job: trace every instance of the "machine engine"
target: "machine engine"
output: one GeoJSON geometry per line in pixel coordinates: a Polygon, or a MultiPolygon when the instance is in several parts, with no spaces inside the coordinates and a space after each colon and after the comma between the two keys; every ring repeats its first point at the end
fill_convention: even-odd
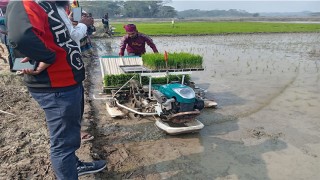
{"type": "Polygon", "coordinates": [[[154,85],[153,96],[158,102],[158,109],[156,109],[160,116],[165,119],[172,122],[177,123],[184,123],[194,119],[194,118],[200,114],[200,112],[204,107],[204,101],[196,97],[194,90],[188,86],[182,85],[183,84],[173,83],[175,84],[158,85],[154,85]]]}

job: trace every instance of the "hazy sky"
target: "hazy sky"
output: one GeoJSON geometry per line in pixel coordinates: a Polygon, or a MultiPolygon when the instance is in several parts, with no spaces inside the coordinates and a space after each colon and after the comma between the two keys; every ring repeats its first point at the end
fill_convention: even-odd
{"type": "Polygon", "coordinates": [[[260,0],[242,1],[238,0],[230,1],[224,1],[220,0],[216,1],[202,0],[198,1],[194,0],[172,0],[172,3],[168,4],[174,8],[179,11],[190,9],[213,10],[226,10],[233,9],[244,10],[251,13],[258,12],[298,12],[305,11],[320,12],[320,0],[306,1],[299,1],[295,0],[291,1],[277,1],[273,0],[265,1],[260,0]]]}

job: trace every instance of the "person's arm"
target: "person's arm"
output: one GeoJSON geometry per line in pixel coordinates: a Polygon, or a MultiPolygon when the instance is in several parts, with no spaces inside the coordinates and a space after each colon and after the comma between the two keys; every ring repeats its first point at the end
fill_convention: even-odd
{"type": "Polygon", "coordinates": [[[45,26],[48,17],[44,10],[36,3],[33,1],[11,1],[7,8],[7,16],[6,16],[8,35],[9,42],[11,46],[27,57],[41,63],[51,64],[55,62],[56,56],[55,52],[47,47],[46,43],[45,34],[49,32],[45,32],[45,26]]]}
{"type": "MultiPolygon", "coordinates": [[[[76,41],[79,41],[86,36],[87,31],[87,27],[86,25],[82,23],[78,23],[74,28],[72,28],[71,33],[70,31],[71,37],[72,39],[76,41]]],[[[72,24],[70,25],[72,26],[72,24]]]]}
{"type": "Polygon", "coordinates": [[[65,10],[61,7],[57,7],[58,11],[58,12],[60,16],[64,22],[69,32],[71,37],[74,41],[78,42],[83,38],[86,36],[87,29],[87,25],[86,25],[83,23],[79,23],[75,26],[73,26],[71,21],[68,16],[65,10]]]}
{"type": "Polygon", "coordinates": [[[127,38],[128,40],[127,36],[123,36],[121,39],[120,45],[120,49],[119,56],[124,56],[124,52],[127,44],[127,38]]]}
{"type": "Polygon", "coordinates": [[[143,34],[142,37],[144,37],[146,42],[152,49],[154,53],[158,53],[158,51],[155,44],[154,44],[152,39],[148,36],[143,34]]]}

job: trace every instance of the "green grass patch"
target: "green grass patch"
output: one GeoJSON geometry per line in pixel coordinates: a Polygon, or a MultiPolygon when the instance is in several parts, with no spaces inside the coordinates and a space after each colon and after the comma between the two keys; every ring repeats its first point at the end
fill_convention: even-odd
{"type": "MultiPolygon", "coordinates": [[[[168,59],[167,63],[168,69],[174,69],[193,68],[202,68],[202,66],[203,58],[199,55],[189,54],[191,53],[180,52],[182,53],[168,53],[168,59]]],[[[166,69],[166,62],[164,59],[164,55],[162,54],[147,53],[143,55],[142,54],[143,65],[151,69],[156,70],[162,69],[166,69]]]]}
{"type": "MultiPolygon", "coordinates": [[[[138,31],[150,35],[207,35],[216,34],[239,33],[281,33],[304,32],[320,32],[320,24],[286,23],[280,23],[258,22],[176,22],[173,28],[171,22],[158,22],[154,23],[148,22],[129,22],[137,24],[138,31]]],[[[120,32],[120,35],[124,35],[125,31],[123,28],[124,22],[115,22],[111,24],[116,28],[116,32],[120,32]]]]}

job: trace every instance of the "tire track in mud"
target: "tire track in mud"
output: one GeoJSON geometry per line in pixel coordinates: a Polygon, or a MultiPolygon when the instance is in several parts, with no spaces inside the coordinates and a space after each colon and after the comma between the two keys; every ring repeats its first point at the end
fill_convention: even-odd
{"type": "MultiPolygon", "coordinates": [[[[107,166],[108,170],[105,170],[101,173],[99,173],[89,176],[83,178],[87,180],[88,178],[93,179],[120,179],[127,178],[129,173],[134,173],[130,171],[126,172],[124,169],[128,166],[134,167],[141,161],[131,153],[125,145],[121,143],[113,144],[110,140],[112,137],[117,136],[117,132],[118,128],[111,130],[112,132],[106,134],[100,130],[105,122],[110,126],[116,126],[112,120],[108,117],[102,117],[101,113],[98,106],[92,98],[92,94],[94,94],[97,87],[96,87],[95,83],[99,83],[96,77],[97,73],[95,71],[100,64],[96,62],[98,59],[91,59],[88,65],[87,73],[87,79],[88,81],[86,86],[88,94],[87,95],[90,100],[88,104],[89,104],[90,108],[92,122],[89,128],[89,132],[96,138],[89,144],[90,155],[93,159],[97,160],[102,159],[107,160],[107,166]]],[[[93,41],[94,50],[96,55],[100,56],[113,54],[113,48],[111,45],[112,42],[106,41],[105,42],[101,39],[93,41]]]]}
{"type": "MultiPolygon", "coordinates": [[[[86,71],[86,80],[84,81],[85,93],[85,102],[88,106],[87,112],[84,113],[86,113],[88,117],[87,117],[90,121],[90,126],[89,124],[88,131],[95,137],[99,136],[98,135],[97,124],[98,126],[99,120],[98,116],[96,113],[94,102],[94,100],[92,98],[92,91],[94,88],[94,76],[95,74],[93,72],[95,68],[94,65],[95,65],[94,61],[98,60],[95,58],[88,58],[87,62],[86,71]]],[[[97,54],[97,47],[101,47],[96,45],[95,41],[92,42],[93,46],[93,54],[97,54]]],[[[90,149],[93,159],[98,159],[97,155],[92,155],[96,153],[91,151],[94,149],[91,145],[90,149]]],[[[93,144],[94,144],[95,140],[92,140],[93,144]]]]}
{"type": "Polygon", "coordinates": [[[297,70],[297,72],[294,77],[277,92],[273,94],[270,98],[265,100],[261,105],[256,107],[256,108],[249,110],[248,111],[231,115],[225,115],[215,112],[205,112],[206,115],[202,118],[201,117],[201,122],[204,123],[205,126],[212,126],[210,125],[225,123],[225,122],[238,121],[240,117],[241,118],[244,118],[252,115],[258,112],[271,104],[273,101],[274,100],[281,95],[296,81],[299,76],[300,72],[300,62],[299,64],[296,68],[297,70]]]}
{"type": "MultiPolygon", "coordinates": [[[[90,133],[95,138],[82,144],[81,143],[81,147],[78,151],[78,155],[81,160],[89,161],[96,160],[106,160],[107,158],[106,153],[103,148],[99,148],[100,144],[97,142],[100,137],[99,132],[97,127],[99,123],[99,118],[95,109],[94,101],[92,97],[92,90],[94,87],[94,78],[95,61],[98,60],[94,57],[87,58],[83,58],[85,64],[86,72],[86,78],[83,83],[84,89],[84,100],[85,105],[82,126],[81,130],[90,133]]],[[[91,180],[96,179],[97,174],[89,174],[84,176],[79,177],[79,179],[86,180],[91,180]]],[[[92,41],[93,49],[93,54],[97,54],[97,46],[94,41],[92,41]]],[[[103,174],[108,171],[102,171],[103,174]]]]}
{"type": "Polygon", "coordinates": [[[250,111],[242,113],[237,116],[239,118],[244,118],[256,113],[268,106],[272,103],[274,99],[275,99],[284,93],[296,80],[299,75],[300,63],[299,64],[298,68],[297,66],[298,71],[294,77],[284,86],[276,93],[274,94],[268,99],[264,102],[263,101],[262,105],[250,111]]]}
{"type": "MultiPolygon", "coordinates": [[[[164,134],[153,131],[154,129],[149,127],[150,123],[141,123],[128,127],[125,125],[119,125],[117,121],[113,119],[108,115],[105,114],[105,109],[106,108],[101,108],[101,104],[104,107],[104,104],[93,102],[90,103],[94,112],[94,123],[91,127],[91,133],[96,137],[92,142],[91,153],[90,153],[93,158],[107,159],[108,163],[107,166],[109,170],[104,172],[95,174],[95,178],[102,179],[119,179],[138,178],[143,179],[147,176],[148,172],[144,167],[144,159],[136,155],[131,148],[132,143],[137,142],[141,142],[155,138],[156,140],[164,134]],[[147,136],[138,135],[140,130],[146,132],[147,136]]],[[[107,40],[99,39],[94,41],[96,53],[99,56],[110,55],[114,55],[118,49],[116,43],[112,40],[107,40]]],[[[98,75],[96,70],[99,69],[99,62],[93,62],[90,68],[91,83],[90,92],[91,93],[101,87],[94,83],[100,83],[100,78],[96,78],[93,76],[98,75]]],[[[123,121],[128,121],[125,117],[123,121]]],[[[131,121],[130,117],[129,121],[131,121]]]]}

